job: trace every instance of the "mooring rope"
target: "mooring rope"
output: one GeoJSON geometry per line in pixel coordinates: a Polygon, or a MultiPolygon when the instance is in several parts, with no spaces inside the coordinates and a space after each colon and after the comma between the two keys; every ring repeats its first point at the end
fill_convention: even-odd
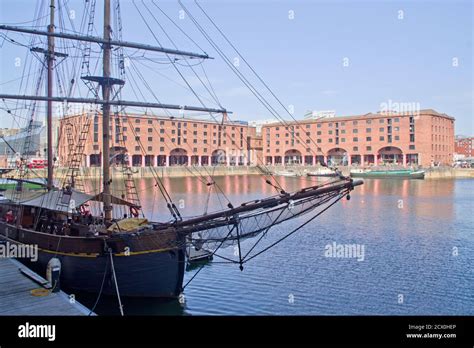
{"type": "Polygon", "coordinates": [[[115,286],[118,300],[119,304],[119,308],[120,310],[121,316],[124,316],[123,307],[120,296],[119,289],[116,276],[115,269],[113,261],[113,257],[112,250],[113,249],[109,248],[109,253],[112,270],[114,281],[115,286]]]}
{"type": "Polygon", "coordinates": [[[94,313],[96,307],[101,297],[103,290],[107,273],[108,271],[109,261],[107,258],[107,262],[105,267],[102,281],[99,293],[97,298],[91,310],[90,311],[89,316],[93,313],[94,313]]]}

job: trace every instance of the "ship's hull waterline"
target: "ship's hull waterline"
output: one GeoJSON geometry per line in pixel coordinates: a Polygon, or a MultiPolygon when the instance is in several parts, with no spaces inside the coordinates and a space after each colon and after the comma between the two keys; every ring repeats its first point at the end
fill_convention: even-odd
{"type": "MultiPolygon", "coordinates": [[[[121,297],[175,298],[181,293],[185,268],[185,247],[180,247],[172,248],[134,252],[132,247],[130,252],[124,252],[120,250],[113,252],[113,263],[119,291],[121,297]]],[[[49,261],[53,258],[60,259],[61,265],[60,286],[70,292],[77,292],[98,293],[102,290],[102,294],[116,296],[117,292],[113,276],[111,259],[109,252],[95,253],[69,253],[53,250],[49,250],[38,247],[38,257],[36,261],[28,259],[18,259],[23,263],[41,276],[46,277],[46,272],[49,261]]],[[[8,240],[18,243],[36,245],[28,242],[24,236],[31,235],[34,231],[18,228],[0,221],[0,235],[9,236],[8,240]],[[20,240],[10,237],[21,236],[20,240]]]]}

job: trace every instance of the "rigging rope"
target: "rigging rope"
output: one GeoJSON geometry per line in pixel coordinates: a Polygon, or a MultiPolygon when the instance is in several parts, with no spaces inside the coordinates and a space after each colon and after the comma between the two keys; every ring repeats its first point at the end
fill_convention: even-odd
{"type": "Polygon", "coordinates": [[[88,315],[89,316],[93,313],[97,305],[98,304],[102,294],[105,282],[106,276],[108,272],[109,262],[109,258],[106,258],[106,263],[105,267],[101,284],[99,292],[95,302],[90,311],[88,315]]]}
{"type": "Polygon", "coordinates": [[[123,316],[124,316],[123,306],[122,304],[117,281],[115,269],[113,261],[113,257],[112,250],[110,247],[108,250],[110,258],[110,260],[112,268],[112,273],[113,275],[116,292],[119,305],[119,309],[122,317],[123,316]]]}
{"type": "MultiPolygon", "coordinates": [[[[148,84],[141,73],[139,71],[134,65],[131,61],[131,66],[135,71],[137,74],[141,79],[145,86],[150,92],[159,104],[160,103],[161,103],[159,99],[157,97],[153,90],[148,84]]],[[[216,183],[216,187],[229,203],[231,203],[227,196],[225,194],[223,190],[216,183]]],[[[140,89],[139,86],[136,82],[132,75],[132,78],[137,87],[138,90],[144,99],[145,99],[143,94],[140,89]]],[[[163,109],[168,115],[171,119],[173,117],[168,110],[164,109],[163,109]]],[[[210,174],[207,168],[206,167],[202,167],[206,173],[210,176],[210,174]]],[[[194,175],[191,171],[187,166],[185,166],[186,170],[190,172],[193,176],[194,175]]],[[[142,144],[140,142],[140,144],[143,149],[143,153],[146,154],[146,153],[142,144]]],[[[190,143],[185,145],[187,146],[191,149],[190,143]]],[[[136,97],[137,95],[134,88],[133,91],[136,97]]],[[[193,167],[200,176],[202,175],[193,167]]],[[[211,176],[212,180],[214,179],[211,176]]],[[[168,133],[167,136],[169,137],[168,133]]]]}
{"type": "MultiPolygon", "coordinates": [[[[203,107],[206,107],[202,100],[192,87],[171,58],[167,53],[166,55],[169,60],[173,65],[174,68],[188,87],[203,107]]],[[[133,0],[133,3],[138,12],[141,17],[158,44],[161,46],[161,44],[157,37],[147,22],[145,18],[133,0]]],[[[276,183],[277,185],[281,187],[277,179],[276,180],[271,172],[267,170],[265,175],[270,175],[276,183]]],[[[164,32],[163,28],[156,19],[151,12],[145,5],[145,6],[159,26],[160,26],[164,32]]],[[[209,91],[209,90],[198,76],[198,80],[203,84],[205,88],[209,91]]],[[[224,132],[227,137],[232,141],[233,141],[228,133],[224,132]]],[[[212,114],[213,113],[208,114],[217,122],[218,122],[212,114]]],[[[249,145],[247,139],[243,140],[249,145]]],[[[192,69],[195,75],[197,74],[194,69],[192,69]]],[[[174,43],[170,38],[170,42],[171,40],[174,46],[174,43]]],[[[263,165],[265,165],[262,160],[263,165]]],[[[283,188],[280,189],[283,190],[283,188]]],[[[166,32],[165,33],[167,36],[166,32]]],[[[212,97],[212,93],[211,94],[212,97]]]]}
{"type": "Polygon", "coordinates": [[[340,193],[336,200],[334,201],[322,210],[299,226],[283,237],[252,256],[247,259],[244,260],[244,262],[247,262],[258,256],[264,252],[275,246],[280,243],[284,240],[298,231],[302,228],[310,223],[319,216],[335,204],[345,196],[345,195],[349,192],[345,191],[341,193],[340,193]]]}
{"type": "MultiPolygon", "coordinates": [[[[226,238],[224,238],[216,249],[210,254],[209,258],[213,257],[226,240],[231,234],[235,227],[235,225],[229,232],[226,237],[226,238]]],[[[191,278],[183,287],[183,291],[191,282],[200,272],[203,268],[204,268],[205,264],[202,264],[200,268],[191,278]]]]}
{"type": "MultiPolygon", "coordinates": [[[[224,60],[231,69],[244,84],[257,98],[268,111],[282,123],[287,127],[291,127],[293,131],[292,132],[293,138],[295,132],[292,124],[287,123],[261,94],[235,66],[231,63],[229,59],[210,36],[206,32],[203,27],[199,24],[195,18],[180,0],[178,2],[183,8],[198,29],[224,60]]],[[[224,34],[211,19],[200,5],[195,1],[196,4],[201,10],[213,25],[224,38],[239,55],[246,64],[283,108],[290,116],[296,125],[300,125],[300,124],[283,104],[260,76],[256,72],[253,68],[224,34]]],[[[316,143],[310,135],[309,138],[314,145],[316,145],[316,150],[321,153],[320,147],[316,143]]],[[[305,143],[302,138],[298,135],[298,131],[296,135],[303,145],[305,143]]],[[[312,148],[308,148],[315,155],[317,155],[312,148]]],[[[311,177],[305,179],[312,181],[311,177]]],[[[335,171],[332,167],[330,169],[335,171]]]]}

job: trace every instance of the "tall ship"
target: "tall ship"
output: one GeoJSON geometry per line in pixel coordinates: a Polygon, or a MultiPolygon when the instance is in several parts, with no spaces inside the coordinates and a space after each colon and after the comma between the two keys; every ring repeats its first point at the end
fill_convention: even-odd
{"type": "MultiPolygon", "coordinates": [[[[17,184],[1,202],[0,238],[5,242],[39,247],[39,256],[36,262],[25,259],[20,260],[43,276],[53,266],[60,269],[60,285],[72,290],[129,297],[176,297],[182,294],[186,260],[186,248],[191,246],[197,250],[204,248],[214,254],[220,249],[231,245],[237,249],[235,262],[243,270],[243,264],[258,255],[257,248],[265,235],[276,226],[301,217],[293,233],[316,218],[343,198],[350,198],[350,192],[363,182],[339,175],[324,183],[308,181],[305,188],[289,193],[270,172],[262,176],[262,180],[275,189],[275,195],[237,204],[228,203],[224,209],[189,217],[183,216],[159,174],[151,167],[153,173],[154,189],[165,204],[169,218],[163,221],[151,221],[145,217],[134,182],[134,174],[126,160],[117,160],[123,171],[123,179],[118,179],[125,187],[117,195],[112,191],[117,179],[112,175],[117,159],[126,157],[111,140],[113,120],[119,121],[126,117],[129,108],[135,108],[207,113],[219,123],[231,113],[223,107],[192,106],[165,104],[158,101],[140,100],[133,101],[122,98],[122,91],[127,88],[125,51],[159,54],[173,67],[179,69],[179,65],[210,58],[206,53],[197,53],[136,42],[124,41],[121,36],[122,26],[119,1],[102,0],[103,28],[101,37],[97,35],[93,25],[96,12],[96,0],[85,1],[81,30],[58,30],[54,18],[59,15],[59,24],[65,20],[59,11],[67,9],[67,3],[62,0],[50,0],[47,16],[49,23],[44,31],[37,25],[26,27],[0,24],[0,31],[6,39],[2,49],[21,41],[18,37],[34,37],[23,47],[40,62],[34,93],[0,94],[0,99],[9,103],[22,102],[30,124],[36,118],[46,116],[47,146],[46,156],[47,176],[43,182],[31,179],[36,169],[28,165],[31,154],[28,141],[17,151],[20,155],[15,169],[2,177],[9,182],[14,180],[17,184]],[[79,105],[90,109],[81,128],[60,135],[68,137],[69,163],[61,163],[64,169],[58,170],[55,164],[53,136],[53,109],[60,104],[63,116],[67,114],[67,105],[79,105]],[[82,155],[92,121],[98,114],[101,120],[100,135],[102,140],[100,184],[95,192],[91,192],[81,176],[82,155]],[[77,54],[82,58],[82,64],[71,65],[77,69],[68,75],[62,65],[64,61],[77,59],[77,54]],[[92,74],[92,55],[98,56],[98,74],[92,74]],[[31,184],[43,186],[41,192],[29,192],[26,187],[31,184]],[[252,240],[250,248],[245,253],[241,241],[252,240]],[[78,84],[89,92],[76,97],[78,84]],[[64,52],[67,48],[77,50],[76,55],[64,52]],[[37,107],[45,104],[45,114],[37,107]],[[56,83],[63,77],[63,84],[56,83]]],[[[210,171],[207,175],[201,175],[209,187],[217,186],[210,171]]],[[[145,29],[149,24],[144,19],[143,24],[145,29]]]]}

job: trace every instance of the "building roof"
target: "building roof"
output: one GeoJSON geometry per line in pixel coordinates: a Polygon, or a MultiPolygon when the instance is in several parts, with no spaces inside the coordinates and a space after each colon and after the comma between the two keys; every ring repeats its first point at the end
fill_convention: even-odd
{"type": "MultiPolygon", "coordinates": [[[[336,116],[328,118],[291,120],[286,120],[283,122],[276,121],[272,123],[265,123],[261,124],[262,128],[293,124],[304,124],[323,123],[345,121],[351,121],[361,119],[374,119],[390,117],[405,117],[412,116],[413,113],[404,112],[400,113],[391,112],[391,113],[380,112],[374,113],[370,112],[366,114],[343,116],[336,116]]],[[[156,115],[136,114],[120,115],[120,117],[127,117],[147,119],[154,119],[158,120],[199,123],[204,123],[218,125],[227,125],[241,127],[255,128],[256,124],[251,124],[259,121],[250,121],[248,125],[239,120],[231,121],[227,120],[222,123],[211,120],[180,117],[173,117],[156,115]]],[[[439,113],[433,109],[423,109],[418,111],[419,116],[428,115],[432,115],[447,118],[453,120],[456,118],[443,113],[439,113]]],[[[65,117],[60,121],[80,116],[85,116],[82,114],[78,114],[65,117]]]]}
{"type": "Polygon", "coordinates": [[[462,137],[456,137],[455,141],[458,142],[468,142],[474,140],[474,137],[470,136],[466,136],[462,137]]]}
{"type": "MultiPolygon", "coordinates": [[[[337,116],[329,118],[312,119],[294,120],[269,124],[262,125],[265,127],[272,127],[290,124],[304,124],[323,123],[327,123],[345,121],[352,121],[362,119],[374,119],[390,117],[406,117],[411,116],[414,114],[404,113],[370,113],[372,112],[366,114],[346,116],[337,116]]],[[[446,114],[439,113],[432,109],[423,109],[418,112],[420,116],[427,115],[433,115],[443,117],[453,120],[455,118],[446,114]]]]}
{"type": "MultiPolygon", "coordinates": [[[[149,119],[155,120],[172,121],[180,122],[201,123],[211,124],[218,125],[229,125],[239,127],[253,127],[248,125],[248,121],[238,120],[230,120],[226,117],[223,123],[221,118],[217,117],[216,116],[216,120],[212,120],[200,118],[193,118],[182,116],[170,116],[147,114],[134,114],[129,113],[125,114],[120,114],[119,117],[124,118],[128,117],[132,118],[149,119]],[[217,119],[220,122],[216,122],[217,119]]],[[[83,114],[75,114],[60,119],[60,122],[72,118],[83,116],[86,116],[83,114]]],[[[115,118],[117,116],[111,116],[111,119],[115,118]]],[[[102,113],[98,113],[99,118],[102,113]]]]}

